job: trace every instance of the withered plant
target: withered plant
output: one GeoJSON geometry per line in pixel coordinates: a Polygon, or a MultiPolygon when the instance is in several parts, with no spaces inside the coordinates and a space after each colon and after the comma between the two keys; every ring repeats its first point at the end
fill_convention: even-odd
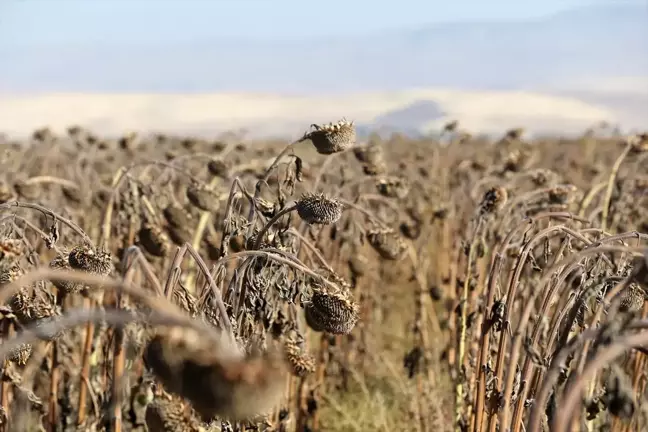
{"type": "Polygon", "coordinates": [[[448,123],[439,137],[414,140],[399,135],[360,137],[352,120],[318,124],[291,143],[243,140],[233,133],[215,139],[127,133],[114,140],[73,125],[61,136],[48,127],[35,130],[27,146],[0,139],[0,302],[2,374],[0,385],[0,429],[63,431],[435,431],[640,431],[648,429],[647,379],[648,353],[648,155],[645,134],[624,138],[591,131],[576,139],[527,139],[521,127],[507,131],[495,141],[460,130],[458,121],[448,123]]]}

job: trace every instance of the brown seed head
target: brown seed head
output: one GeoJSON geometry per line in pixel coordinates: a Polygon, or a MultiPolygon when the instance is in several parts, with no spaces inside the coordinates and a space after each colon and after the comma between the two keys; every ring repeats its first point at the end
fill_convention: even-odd
{"type": "Polygon", "coordinates": [[[502,209],[506,203],[508,198],[507,190],[503,187],[493,187],[487,191],[484,195],[480,204],[480,210],[479,210],[482,215],[495,213],[502,209]]]}
{"type": "Polygon", "coordinates": [[[628,139],[628,143],[630,144],[631,152],[637,154],[641,153],[648,152],[648,133],[638,134],[633,136],[628,139]]]}
{"type": "Polygon", "coordinates": [[[41,332],[38,336],[44,340],[50,340],[58,338],[62,332],[53,332],[49,324],[61,314],[60,310],[54,302],[52,296],[40,289],[32,287],[23,287],[10,298],[9,305],[21,326],[34,326],[41,332]]]}
{"type": "Polygon", "coordinates": [[[185,227],[189,226],[190,222],[189,216],[185,210],[177,206],[171,205],[163,208],[163,215],[166,220],[171,226],[178,227],[185,227]]]}
{"type": "Polygon", "coordinates": [[[229,168],[228,164],[224,161],[219,159],[214,159],[208,162],[208,170],[211,175],[225,179],[229,177],[229,168]]]}
{"type": "Polygon", "coordinates": [[[187,187],[186,192],[186,196],[192,205],[204,211],[217,211],[220,205],[220,202],[216,193],[204,186],[195,184],[187,187]]]}
{"type": "Polygon", "coordinates": [[[410,186],[409,182],[406,178],[402,177],[391,176],[389,177],[384,177],[378,180],[376,184],[377,191],[382,195],[386,197],[403,199],[407,196],[410,190],[410,186]]]}
{"type": "Polygon", "coordinates": [[[632,274],[631,276],[634,282],[638,284],[648,293],[648,250],[646,250],[643,256],[636,257],[633,261],[632,274]]]}
{"type": "Polygon", "coordinates": [[[21,344],[10,351],[7,356],[7,360],[15,363],[20,366],[25,366],[33,351],[33,348],[31,344],[21,344]]]}
{"type": "Polygon", "coordinates": [[[0,269],[0,286],[11,283],[21,277],[24,273],[23,269],[16,263],[9,265],[3,265],[0,269]]]}
{"type": "Polygon", "coordinates": [[[560,185],[562,186],[557,186],[551,189],[548,194],[549,202],[552,204],[568,204],[573,198],[573,193],[577,190],[576,186],[572,185],[560,185]]]}
{"type": "Polygon", "coordinates": [[[118,139],[118,144],[121,149],[126,150],[133,150],[135,147],[138,140],[138,136],[136,132],[129,132],[118,139]]]}
{"type": "Polygon", "coordinates": [[[71,250],[68,256],[69,263],[72,268],[99,275],[106,276],[110,274],[113,268],[112,257],[108,251],[102,248],[96,249],[88,245],[78,245],[71,250]]]}
{"type": "Polygon", "coordinates": [[[538,169],[531,172],[529,176],[532,182],[537,186],[541,187],[555,182],[558,178],[558,174],[550,170],[544,169],[538,169]]]}
{"type": "Polygon", "coordinates": [[[247,247],[245,236],[241,235],[235,235],[237,236],[232,236],[229,241],[229,246],[232,250],[234,252],[240,252],[246,249],[247,247]]]}
{"type": "Polygon", "coordinates": [[[186,243],[192,243],[192,233],[188,229],[180,227],[168,226],[167,225],[166,230],[168,236],[173,243],[178,246],[182,246],[186,243]]]}
{"type": "Polygon", "coordinates": [[[220,242],[213,236],[208,236],[203,239],[203,243],[209,259],[214,261],[218,260],[221,256],[220,242]]]}
{"type": "Polygon", "coordinates": [[[620,366],[613,364],[610,369],[609,375],[606,381],[605,387],[605,391],[601,398],[608,411],[614,416],[624,419],[631,419],[636,410],[635,393],[633,389],[632,381],[620,366]]]}
{"type": "Polygon", "coordinates": [[[22,240],[16,239],[4,238],[0,238],[0,263],[6,266],[11,264],[22,256],[25,248],[22,240]]]}
{"type": "Polygon", "coordinates": [[[144,222],[138,233],[139,244],[151,255],[159,257],[163,257],[167,255],[169,251],[170,245],[169,239],[166,233],[156,224],[148,222],[144,222]]]}
{"type": "Polygon", "coordinates": [[[620,295],[621,297],[621,301],[619,306],[619,310],[623,312],[638,312],[642,310],[645,301],[647,296],[645,292],[638,284],[632,283],[627,287],[626,287],[620,295]]]}
{"type": "Polygon", "coordinates": [[[355,147],[353,151],[355,157],[359,162],[372,165],[384,163],[384,155],[382,147],[378,143],[373,142],[366,146],[359,147],[355,147]]]}
{"type": "Polygon", "coordinates": [[[510,140],[517,140],[521,138],[525,131],[524,128],[514,128],[509,130],[508,130],[505,135],[505,139],[510,140]]]}
{"type": "Polygon", "coordinates": [[[81,126],[77,125],[71,125],[65,129],[67,133],[71,138],[75,138],[83,134],[84,130],[81,126]]]}
{"type": "Polygon", "coordinates": [[[287,361],[291,369],[292,374],[297,377],[304,377],[314,372],[315,368],[315,361],[314,357],[301,348],[298,343],[291,339],[289,339],[284,344],[284,349],[287,361]]]}
{"type": "Polygon", "coordinates": [[[363,164],[362,169],[363,167],[363,173],[368,176],[374,176],[381,175],[387,172],[387,167],[386,163],[382,162],[384,163],[368,164],[363,164]]]}
{"type": "MultiPolygon", "coordinates": [[[[54,286],[58,288],[62,294],[67,294],[78,293],[83,289],[84,285],[82,284],[61,280],[63,281],[53,281],[54,286]]],[[[49,265],[50,268],[56,270],[70,270],[72,269],[69,263],[69,253],[65,252],[57,254],[56,258],[53,258],[49,265]]]]}
{"type": "Polygon", "coordinates": [[[307,324],[315,331],[324,331],[333,334],[348,334],[353,330],[358,319],[358,306],[353,299],[351,293],[347,290],[341,290],[334,292],[320,288],[315,288],[311,301],[305,306],[305,315],[307,324]]]}
{"type": "Polygon", "coordinates": [[[459,124],[458,120],[453,120],[448,122],[444,125],[442,130],[445,132],[453,132],[456,130],[457,130],[459,124]]]}
{"type": "Polygon", "coordinates": [[[170,396],[164,395],[160,395],[153,400],[146,408],[145,419],[148,432],[197,432],[201,430],[201,422],[197,417],[193,409],[180,398],[174,395],[170,396]]]}
{"type": "Polygon", "coordinates": [[[315,129],[305,135],[301,140],[311,140],[318,153],[328,155],[343,151],[348,149],[355,145],[356,139],[356,131],[353,121],[349,122],[344,119],[337,122],[321,125],[313,124],[311,127],[315,129]]]}
{"type": "Polygon", "coordinates": [[[256,201],[256,205],[258,209],[264,216],[268,218],[272,218],[276,214],[277,208],[276,204],[274,202],[267,200],[263,198],[258,198],[256,201]]]}
{"type": "Polygon", "coordinates": [[[525,165],[528,161],[529,157],[528,153],[520,150],[521,149],[515,149],[508,153],[503,163],[504,170],[509,171],[517,172],[521,170],[525,165]]]}
{"type": "Polygon", "coordinates": [[[341,202],[335,199],[326,197],[323,193],[305,193],[296,204],[298,213],[301,219],[310,224],[334,224],[341,218],[344,206],[341,202]]]}
{"type": "Polygon", "coordinates": [[[407,245],[405,242],[397,232],[389,228],[375,228],[367,231],[367,239],[370,244],[379,254],[383,258],[387,260],[394,260],[396,261],[404,258],[407,251],[407,245]]]}

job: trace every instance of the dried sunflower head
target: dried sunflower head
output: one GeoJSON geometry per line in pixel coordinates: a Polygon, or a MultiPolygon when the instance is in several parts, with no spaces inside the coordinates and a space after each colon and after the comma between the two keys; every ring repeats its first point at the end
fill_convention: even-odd
{"type": "Polygon", "coordinates": [[[558,174],[550,170],[544,169],[537,169],[529,173],[530,179],[535,185],[539,187],[546,186],[550,184],[554,183],[558,180],[559,176],[558,174]]]}
{"type": "Polygon", "coordinates": [[[220,159],[214,159],[209,161],[207,166],[208,170],[211,175],[225,179],[229,177],[229,168],[228,164],[224,161],[220,159]]]}
{"type": "Polygon", "coordinates": [[[9,351],[7,356],[7,360],[15,363],[20,366],[25,366],[30,357],[33,351],[33,348],[31,344],[22,344],[9,351]]]}
{"type": "Polygon", "coordinates": [[[102,248],[96,249],[88,245],[78,245],[71,250],[68,256],[68,260],[70,265],[73,269],[80,270],[90,273],[105,276],[109,275],[112,271],[113,267],[112,258],[111,254],[106,250],[102,248]]]}
{"type": "Polygon", "coordinates": [[[190,222],[189,216],[185,210],[178,206],[169,205],[163,209],[163,215],[166,220],[168,224],[174,227],[185,227],[189,226],[190,222]]]}
{"type": "Polygon", "coordinates": [[[643,256],[636,257],[633,261],[632,273],[631,274],[632,279],[644,289],[648,292],[648,250],[645,250],[643,256]]]}
{"type": "Polygon", "coordinates": [[[271,201],[269,201],[263,198],[259,197],[256,201],[256,205],[258,209],[264,216],[268,218],[272,218],[276,214],[277,210],[277,204],[271,201]]]}
{"type": "Polygon", "coordinates": [[[560,185],[562,186],[557,186],[551,189],[548,194],[548,199],[551,204],[567,204],[571,202],[574,198],[574,193],[578,190],[576,186],[572,185],[560,185]]]}
{"type": "Polygon", "coordinates": [[[55,138],[55,134],[52,131],[50,127],[45,126],[34,130],[32,134],[32,138],[36,141],[44,142],[51,141],[55,138]]]}
{"type": "Polygon", "coordinates": [[[314,372],[315,368],[315,360],[313,356],[303,350],[297,342],[291,339],[284,342],[284,349],[287,361],[291,369],[292,374],[297,377],[303,377],[314,372]]]}
{"type": "Polygon", "coordinates": [[[44,340],[52,340],[58,338],[62,333],[62,331],[54,331],[50,325],[61,313],[60,308],[55,304],[53,296],[46,291],[35,287],[23,287],[10,298],[9,304],[17,320],[21,326],[33,326],[38,333],[38,337],[44,340]]]}
{"type": "Polygon", "coordinates": [[[622,293],[620,293],[621,299],[619,306],[619,310],[623,312],[638,312],[642,310],[645,301],[647,297],[646,293],[637,283],[632,283],[624,289],[622,293]]]}
{"type": "Polygon", "coordinates": [[[24,244],[21,240],[17,239],[5,238],[0,238],[0,263],[5,266],[11,265],[23,255],[25,250],[24,244]]]}
{"type": "Polygon", "coordinates": [[[186,188],[186,196],[191,204],[201,210],[213,212],[218,210],[220,203],[218,195],[213,191],[204,186],[193,184],[186,188]]]}
{"type": "Polygon", "coordinates": [[[13,282],[21,277],[24,273],[24,272],[18,263],[13,263],[11,264],[0,267],[0,286],[6,284],[13,282]]]}
{"type": "Polygon", "coordinates": [[[517,140],[521,138],[524,134],[525,133],[525,129],[520,127],[516,128],[513,128],[508,130],[505,134],[505,139],[510,140],[517,140]]]}
{"type": "Polygon", "coordinates": [[[305,135],[301,140],[311,140],[318,153],[328,155],[343,151],[348,149],[355,145],[356,139],[356,131],[353,121],[350,122],[343,119],[338,122],[320,125],[314,124],[310,126],[315,129],[305,135]]]}
{"type": "Polygon", "coordinates": [[[383,174],[387,171],[387,167],[386,163],[382,162],[383,163],[378,163],[372,164],[366,163],[362,165],[363,171],[364,174],[368,176],[375,176],[383,174]]]}
{"type": "Polygon", "coordinates": [[[166,231],[170,240],[177,246],[182,246],[186,243],[191,243],[192,239],[192,233],[188,229],[180,227],[166,226],[166,231]]]}
{"type": "Polygon", "coordinates": [[[610,369],[609,374],[605,386],[605,391],[601,399],[608,411],[614,416],[623,419],[631,419],[637,407],[632,383],[630,379],[620,366],[613,364],[610,369]]]}
{"type": "Polygon", "coordinates": [[[636,154],[646,152],[648,152],[648,133],[638,134],[633,136],[628,139],[630,146],[631,152],[636,154]]]}
{"type": "MultiPolygon", "coordinates": [[[[52,282],[57,289],[63,294],[67,295],[68,294],[77,293],[81,291],[84,287],[84,285],[79,283],[62,280],[57,280],[52,282]]],[[[69,252],[61,252],[54,258],[52,260],[49,265],[50,268],[56,270],[71,270],[72,268],[69,263],[69,252]]]]}
{"type": "Polygon", "coordinates": [[[191,406],[186,403],[180,397],[173,395],[164,395],[157,396],[146,408],[145,419],[148,432],[196,432],[200,430],[202,422],[197,417],[191,406]]]}
{"type": "Polygon", "coordinates": [[[203,243],[209,259],[216,261],[221,257],[221,253],[220,244],[217,239],[213,236],[208,236],[203,239],[203,243]]]}
{"type": "Polygon", "coordinates": [[[480,214],[484,215],[489,214],[495,213],[503,208],[506,203],[508,198],[508,194],[507,190],[503,187],[493,187],[488,190],[484,195],[480,204],[479,209],[480,214]]]}
{"type": "Polygon", "coordinates": [[[407,244],[397,232],[389,228],[375,228],[367,231],[367,239],[369,243],[379,254],[383,258],[389,260],[398,260],[403,259],[407,251],[407,244]]]}
{"type": "Polygon", "coordinates": [[[508,153],[503,162],[503,167],[505,171],[518,172],[522,170],[528,162],[530,157],[529,153],[518,149],[514,149],[508,153]]]}
{"type": "Polygon", "coordinates": [[[139,244],[151,255],[159,257],[163,257],[168,254],[170,246],[169,238],[162,228],[156,224],[148,222],[145,222],[138,232],[139,244]]]}
{"type": "Polygon", "coordinates": [[[351,332],[358,320],[358,307],[348,290],[343,290],[333,291],[319,287],[314,290],[313,295],[309,303],[305,307],[305,315],[307,324],[315,331],[324,331],[333,334],[347,334],[351,332]]]}
{"type": "Polygon", "coordinates": [[[445,132],[451,133],[457,130],[459,124],[458,120],[451,120],[444,124],[442,131],[445,132]]]}
{"type": "Polygon", "coordinates": [[[382,159],[383,154],[382,149],[380,146],[374,143],[365,146],[359,147],[354,148],[353,153],[355,157],[359,162],[364,163],[373,162],[382,159]]]}
{"type": "Polygon", "coordinates": [[[402,177],[391,176],[379,179],[376,184],[377,191],[382,195],[386,197],[403,199],[407,196],[410,190],[410,185],[408,180],[402,177]]]}
{"type": "Polygon", "coordinates": [[[310,224],[331,224],[335,223],[341,218],[344,206],[341,202],[335,199],[326,197],[323,193],[305,193],[296,204],[297,211],[301,219],[310,224]]]}

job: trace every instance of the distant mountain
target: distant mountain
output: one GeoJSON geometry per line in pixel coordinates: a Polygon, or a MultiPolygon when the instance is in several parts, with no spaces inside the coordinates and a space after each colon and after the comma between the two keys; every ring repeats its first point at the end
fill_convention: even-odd
{"type": "Polygon", "coordinates": [[[512,127],[523,127],[530,133],[577,134],[602,121],[627,127],[645,127],[645,117],[638,116],[628,119],[620,112],[603,104],[585,102],[577,98],[536,92],[452,90],[445,88],[423,88],[415,90],[380,92],[350,93],[346,95],[294,96],[243,93],[185,94],[93,94],[61,93],[42,96],[8,96],[0,98],[0,133],[5,132],[13,136],[25,136],[36,128],[46,125],[59,132],[75,123],[99,133],[116,136],[126,131],[185,133],[207,136],[230,131],[244,131],[247,137],[280,137],[291,139],[301,136],[310,124],[335,121],[344,116],[355,121],[361,137],[373,132],[386,133],[397,132],[413,135],[436,133],[449,120],[459,120],[461,128],[474,133],[493,133],[498,135],[512,127]]]}
{"type": "Polygon", "coordinates": [[[584,77],[648,76],[648,5],[637,3],[621,3],[579,8],[540,19],[517,22],[459,22],[414,29],[393,30],[347,39],[325,39],[288,42],[254,41],[201,41],[191,44],[140,46],[129,45],[24,47],[0,50],[0,92],[41,92],[64,91],[100,92],[176,92],[180,93],[233,91],[285,93],[321,93],[380,90],[384,91],[423,87],[453,87],[467,89],[508,89],[533,88],[584,77]]]}

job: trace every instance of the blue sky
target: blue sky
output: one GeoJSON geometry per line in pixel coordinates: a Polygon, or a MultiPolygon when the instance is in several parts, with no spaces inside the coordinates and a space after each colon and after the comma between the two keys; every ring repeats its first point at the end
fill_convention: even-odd
{"type": "Polygon", "coordinates": [[[490,89],[532,88],[564,79],[576,80],[583,76],[644,76],[648,68],[648,26],[648,0],[0,0],[0,93],[6,91],[205,92],[209,91],[332,92],[396,89],[432,86],[490,89]],[[599,4],[606,8],[587,8],[599,4]]]}
{"type": "Polygon", "coordinates": [[[410,28],[439,22],[509,20],[539,17],[572,8],[595,3],[620,3],[624,0],[345,0],[106,0],[0,0],[0,46],[63,44],[85,44],[152,43],[230,38],[265,39],[288,39],[359,34],[393,28],[410,28]]]}

